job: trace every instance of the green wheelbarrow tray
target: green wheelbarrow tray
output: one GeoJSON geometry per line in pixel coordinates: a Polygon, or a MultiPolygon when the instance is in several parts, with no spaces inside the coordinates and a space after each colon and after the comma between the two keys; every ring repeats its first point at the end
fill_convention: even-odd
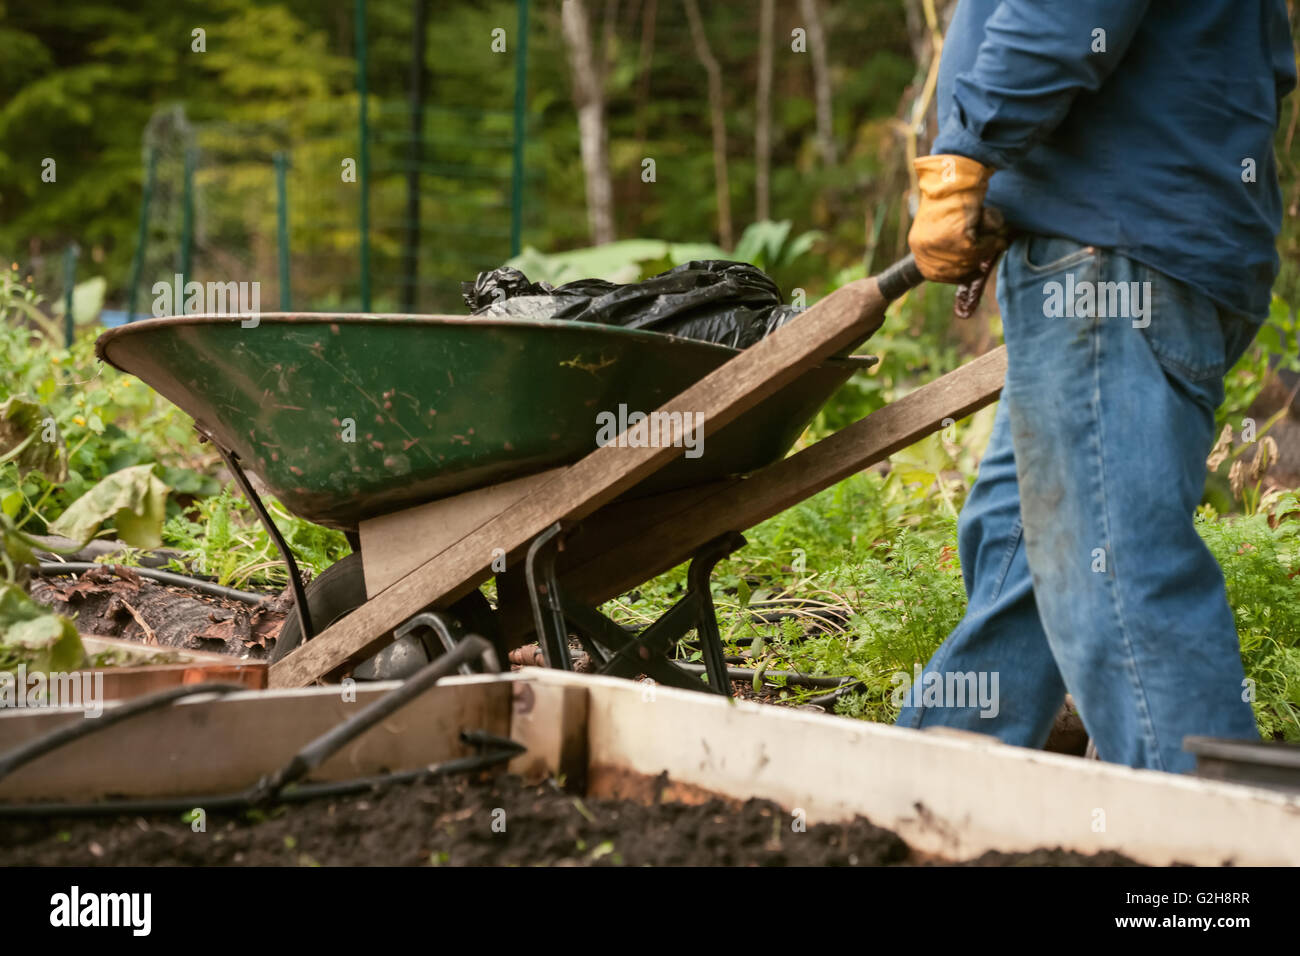
{"type": "MultiPolygon", "coordinates": [[[[616,417],[615,435],[628,413],[653,411],[738,353],[732,348],[656,333],[587,323],[439,316],[272,313],[245,329],[238,317],[199,315],[143,320],[107,331],[96,342],[100,358],[146,382],[194,418],[198,427],[255,473],[286,508],[311,522],[351,531],[364,519],[577,461],[597,447],[600,412],[616,417]]],[[[714,434],[703,431],[700,457],[679,457],[625,494],[634,497],[748,473],[782,458],[829,397],[857,371],[875,364],[872,356],[827,359],[714,434]]]]}

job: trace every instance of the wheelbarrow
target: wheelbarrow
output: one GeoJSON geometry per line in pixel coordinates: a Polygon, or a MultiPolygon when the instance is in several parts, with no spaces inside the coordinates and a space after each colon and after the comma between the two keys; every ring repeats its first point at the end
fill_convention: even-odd
{"type": "Polygon", "coordinates": [[[255,324],[236,316],[191,315],[141,321],[107,331],[96,344],[101,359],[144,380],[194,418],[198,430],[216,447],[285,559],[296,604],[272,655],[271,686],[294,686],[355,672],[357,676],[391,674],[400,650],[428,659],[469,631],[489,637],[502,652],[535,636],[549,666],[570,669],[569,636],[576,636],[600,672],[725,693],[730,688],[708,584],[713,566],[745,543],[741,531],[996,398],[1005,365],[1000,349],[792,457],[783,457],[834,390],[875,359],[848,355],[880,326],[888,303],[922,281],[910,256],[879,276],[851,283],[744,352],[658,333],[581,323],[440,316],[262,314],[255,324]],[[355,551],[307,586],[247,472],[297,516],[345,531],[355,551]],[[598,604],[690,559],[687,594],[657,622],[634,634],[599,613],[598,604]],[[694,628],[704,651],[708,687],[672,663],[667,654],[694,628]],[[598,441],[599,414],[629,425],[613,442],[598,441]],[[639,411],[664,424],[655,443],[631,425],[639,411]],[[490,606],[477,587],[495,574],[498,606],[490,606]]]}

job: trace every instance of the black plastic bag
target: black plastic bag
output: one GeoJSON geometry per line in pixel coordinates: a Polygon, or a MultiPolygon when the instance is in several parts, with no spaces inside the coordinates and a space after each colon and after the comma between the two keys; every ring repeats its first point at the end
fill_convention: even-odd
{"type": "Polygon", "coordinates": [[[598,279],[579,280],[554,288],[545,283],[532,283],[520,271],[507,267],[480,274],[474,283],[462,283],[463,296],[473,314],[517,316],[597,323],[654,331],[739,348],[747,348],[790,320],[799,310],[782,303],[779,287],[763,272],[750,264],[718,260],[691,261],[638,283],[621,285],[598,279]]]}

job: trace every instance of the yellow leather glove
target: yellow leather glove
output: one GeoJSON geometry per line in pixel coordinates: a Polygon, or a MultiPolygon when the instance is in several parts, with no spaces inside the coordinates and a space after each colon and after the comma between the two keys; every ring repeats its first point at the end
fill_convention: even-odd
{"type": "Polygon", "coordinates": [[[982,231],[985,198],[989,179],[995,171],[974,160],[958,155],[932,155],[918,158],[914,162],[920,194],[919,206],[908,236],[909,245],[922,274],[929,280],[947,283],[962,283],[980,275],[982,265],[992,261],[1006,244],[1001,234],[982,231]]]}

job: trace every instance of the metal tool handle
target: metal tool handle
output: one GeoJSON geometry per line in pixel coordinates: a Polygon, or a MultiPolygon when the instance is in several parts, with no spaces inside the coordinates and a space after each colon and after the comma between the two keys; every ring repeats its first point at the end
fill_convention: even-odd
{"type": "Polygon", "coordinates": [[[916,287],[924,281],[924,277],[920,271],[912,254],[908,253],[905,257],[887,268],[876,276],[878,287],[885,300],[892,302],[911,289],[916,287]]]}

